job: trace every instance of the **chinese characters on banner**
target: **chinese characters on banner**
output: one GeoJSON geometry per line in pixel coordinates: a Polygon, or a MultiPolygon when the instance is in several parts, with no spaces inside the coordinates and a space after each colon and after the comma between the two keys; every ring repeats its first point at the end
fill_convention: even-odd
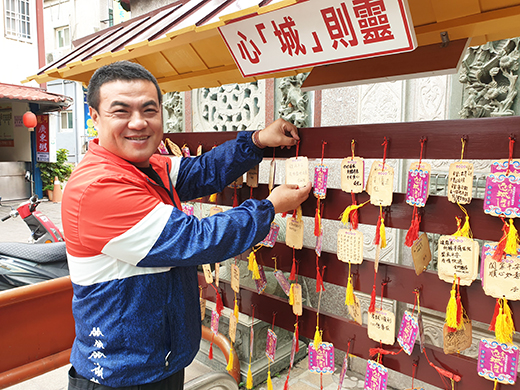
{"type": "Polygon", "coordinates": [[[246,77],[287,70],[410,51],[416,48],[415,36],[406,0],[326,0],[303,2],[275,11],[251,17],[220,27],[219,30],[243,76],[246,77]]]}
{"type": "Polygon", "coordinates": [[[37,124],[35,128],[36,136],[36,144],[37,162],[50,162],[50,148],[49,125],[49,115],[37,115],[37,124]]]}
{"type": "Polygon", "coordinates": [[[12,107],[0,107],[0,147],[14,147],[13,115],[12,111],[12,107]]]}

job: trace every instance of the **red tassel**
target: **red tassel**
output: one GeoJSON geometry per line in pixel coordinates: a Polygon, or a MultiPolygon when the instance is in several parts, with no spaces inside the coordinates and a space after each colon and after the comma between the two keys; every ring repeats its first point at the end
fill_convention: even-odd
{"type": "Polygon", "coordinates": [[[235,184],[234,191],[233,204],[233,208],[238,206],[237,189],[235,184]]]}
{"type": "Polygon", "coordinates": [[[460,324],[462,324],[462,316],[463,312],[462,308],[461,299],[459,291],[460,282],[460,278],[458,278],[457,293],[456,299],[457,309],[457,324],[460,328],[460,324]]]}
{"type": "Polygon", "coordinates": [[[317,238],[318,237],[321,235],[321,218],[319,210],[319,201],[318,199],[317,206],[315,213],[315,223],[314,234],[317,238]]]}
{"type": "Polygon", "coordinates": [[[216,293],[216,311],[220,316],[223,309],[223,304],[222,299],[217,290],[216,293]]]}
{"type": "Polygon", "coordinates": [[[293,247],[293,259],[291,271],[289,278],[289,280],[294,281],[296,280],[296,266],[295,251],[293,247]]]}
{"type": "Polygon", "coordinates": [[[489,331],[495,331],[495,326],[497,317],[499,313],[500,305],[499,301],[501,300],[497,299],[492,320],[491,321],[489,328],[489,331]]]}
{"type": "Polygon", "coordinates": [[[374,282],[373,289],[371,294],[371,298],[370,305],[368,311],[369,313],[373,313],[375,312],[376,294],[376,286],[374,282]]]}
{"type": "Polygon", "coordinates": [[[298,325],[296,325],[296,327],[295,331],[294,336],[296,340],[296,346],[295,351],[296,353],[299,352],[299,336],[298,325]]]}
{"type": "Polygon", "coordinates": [[[213,340],[210,345],[208,356],[208,357],[211,361],[213,358],[213,340]]]}
{"type": "Polygon", "coordinates": [[[286,379],[283,390],[288,390],[289,386],[288,386],[290,371],[289,372],[286,379]]]}
{"type": "Polygon", "coordinates": [[[379,245],[380,243],[380,239],[381,239],[380,235],[381,219],[381,215],[379,215],[376,227],[376,230],[374,242],[375,245],[379,245]]]}
{"type": "Polygon", "coordinates": [[[418,214],[416,206],[414,206],[412,219],[411,224],[406,236],[405,241],[405,245],[409,247],[413,245],[414,241],[418,239],[419,235],[420,216],[418,214]]]}
{"type": "Polygon", "coordinates": [[[503,256],[505,252],[505,248],[507,243],[507,238],[509,231],[509,227],[505,221],[502,229],[504,233],[498,244],[492,257],[493,260],[497,261],[501,261],[503,256]]]}
{"type": "Polygon", "coordinates": [[[283,212],[281,216],[283,217],[281,218],[286,218],[288,213],[287,212],[283,212]]]}

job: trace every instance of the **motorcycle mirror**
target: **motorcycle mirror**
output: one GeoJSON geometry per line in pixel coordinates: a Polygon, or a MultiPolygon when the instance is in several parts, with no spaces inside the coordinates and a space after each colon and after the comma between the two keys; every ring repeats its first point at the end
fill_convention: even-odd
{"type": "Polygon", "coordinates": [[[25,181],[30,182],[32,182],[32,176],[30,171],[28,169],[25,173],[25,181]]]}

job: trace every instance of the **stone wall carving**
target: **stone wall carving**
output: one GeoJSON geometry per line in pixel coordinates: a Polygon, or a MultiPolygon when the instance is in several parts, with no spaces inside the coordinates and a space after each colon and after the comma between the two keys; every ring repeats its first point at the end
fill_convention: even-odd
{"type": "Polygon", "coordinates": [[[301,91],[301,86],[309,73],[301,73],[297,75],[283,78],[278,80],[278,88],[280,96],[278,112],[278,116],[296,125],[298,127],[310,127],[309,116],[310,109],[309,104],[309,94],[301,91]]]}
{"type": "Polygon", "coordinates": [[[446,119],[447,92],[448,76],[437,76],[435,77],[428,77],[407,81],[412,87],[411,93],[413,97],[410,101],[413,105],[413,115],[411,119],[413,121],[432,120],[439,120],[446,119]]]}
{"type": "Polygon", "coordinates": [[[393,82],[389,82],[365,85],[360,86],[360,106],[358,123],[364,124],[373,123],[379,123],[398,122],[402,120],[403,81],[397,81],[393,82]]]}
{"type": "Polygon", "coordinates": [[[193,131],[229,131],[252,130],[261,129],[265,127],[265,80],[260,80],[255,82],[240,84],[230,84],[212,88],[201,88],[192,92],[193,102],[192,101],[193,113],[193,131]]]}
{"type": "Polygon", "coordinates": [[[180,92],[169,92],[163,95],[164,121],[165,133],[183,132],[184,128],[184,110],[183,97],[180,92]]]}
{"type": "Polygon", "coordinates": [[[511,108],[517,93],[516,83],[518,78],[519,60],[520,56],[519,47],[520,38],[516,38],[486,43],[481,46],[470,48],[462,63],[462,67],[459,78],[460,82],[466,85],[466,95],[462,109],[459,113],[462,118],[472,118],[496,116],[510,116],[515,114],[511,108]]]}

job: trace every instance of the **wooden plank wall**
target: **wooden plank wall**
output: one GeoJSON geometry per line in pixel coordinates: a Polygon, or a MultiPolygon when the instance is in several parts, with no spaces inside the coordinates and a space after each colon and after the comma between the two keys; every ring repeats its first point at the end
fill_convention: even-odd
{"type": "MultiPolygon", "coordinates": [[[[520,117],[494,118],[309,128],[300,129],[301,141],[298,155],[321,159],[322,141],[326,141],[325,158],[342,159],[351,155],[350,143],[353,138],[356,142],[356,155],[366,158],[383,159],[383,143],[385,136],[389,142],[387,153],[389,159],[419,159],[421,137],[426,137],[423,159],[461,159],[461,137],[466,139],[464,160],[487,160],[508,158],[509,137],[520,136],[520,117]]],[[[422,307],[444,312],[450,295],[451,285],[439,279],[435,271],[427,271],[417,276],[413,268],[396,264],[381,263],[377,275],[377,294],[383,280],[390,280],[384,291],[384,298],[414,304],[414,289],[421,289],[420,302],[422,307]]],[[[320,326],[323,330],[323,340],[333,343],[336,348],[346,351],[351,340],[350,354],[369,359],[369,349],[380,345],[368,338],[365,326],[361,327],[350,319],[320,312],[320,326]]],[[[286,300],[241,287],[240,296],[240,311],[251,316],[254,304],[256,317],[270,323],[276,311],[276,325],[292,331],[296,320],[286,300]]],[[[463,379],[454,387],[459,390],[471,390],[490,387],[494,384],[477,375],[476,360],[462,355],[445,355],[441,349],[427,344],[426,353],[434,364],[457,374],[463,379]]],[[[420,230],[428,233],[452,234],[455,229],[454,216],[464,216],[457,205],[450,203],[444,196],[430,196],[424,209],[420,230]]],[[[383,357],[383,364],[389,368],[411,376],[414,361],[420,362],[414,377],[439,387],[444,387],[439,375],[428,363],[417,344],[411,356],[404,353],[383,357]]],[[[486,323],[490,322],[496,300],[484,294],[479,281],[475,281],[470,287],[461,287],[462,302],[470,319],[486,323]]],[[[492,241],[501,238],[502,221],[483,213],[483,199],[474,199],[467,207],[474,238],[492,241]]],[[[205,132],[168,134],[164,135],[180,146],[187,144],[193,152],[202,143],[204,151],[235,137],[234,133],[205,132]]],[[[410,225],[413,207],[405,203],[405,194],[395,192],[392,205],[386,209],[385,226],[407,230],[410,225]]],[[[326,265],[323,281],[345,287],[348,273],[348,264],[339,261],[335,253],[324,253],[320,259],[320,266],[326,265]]],[[[263,265],[275,268],[270,257],[277,256],[277,268],[289,273],[292,262],[292,249],[279,242],[272,249],[263,248],[258,252],[263,265]]],[[[322,218],[336,220],[350,202],[350,195],[338,189],[328,189],[322,218]]],[[[352,265],[355,291],[371,294],[374,278],[373,261],[365,259],[362,265],[352,265]]],[[[299,274],[314,279],[316,274],[314,249],[304,249],[296,252],[299,262],[299,274]]],[[[299,322],[300,335],[313,339],[316,323],[316,309],[305,307],[299,322]]],[[[379,211],[378,207],[364,207],[359,210],[359,223],[375,225],[379,211]]],[[[232,308],[234,304],[234,294],[228,283],[221,283],[221,293],[225,306],[232,308]]],[[[304,216],[314,217],[316,201],[312,194],[302,207],[304,216]]],[[[219,198],[219,204],[232,206],[233,191],[227,187],[219,198]]],[[[515,323],[520,327],[520,302],[510,302],[515,323]]],[[[267,185],[263,184],[253,192],[256,198],[263,199],[268,195],[267,185]]],[[[292,150],[275,150],[277,158],[293,157],[296,151],[292,150]]],[[[238,192],[239,202],[250,198],[249,188],[245,186],[238,192]]],[[[369,199],[365,192],[357,195],[358,203],[369,199]]],[[[273,150],[268,148],[264,152],[265,159],[273,158],[273,150]]],[[[213,289],[206,289],[207,299],[215,299],[213,289]]],[[[513,157],[520,158],[520,144],[514,148],[513,157]]],[[[396,352],[400,349],[396,341],[393,347],[387,346],[383,348],[396,352]]],[[[397,329],[402,319],[396,317],[397,329]]],[[[204,279],[200,277],[201,284],[205,285],[204,279]]]]}

